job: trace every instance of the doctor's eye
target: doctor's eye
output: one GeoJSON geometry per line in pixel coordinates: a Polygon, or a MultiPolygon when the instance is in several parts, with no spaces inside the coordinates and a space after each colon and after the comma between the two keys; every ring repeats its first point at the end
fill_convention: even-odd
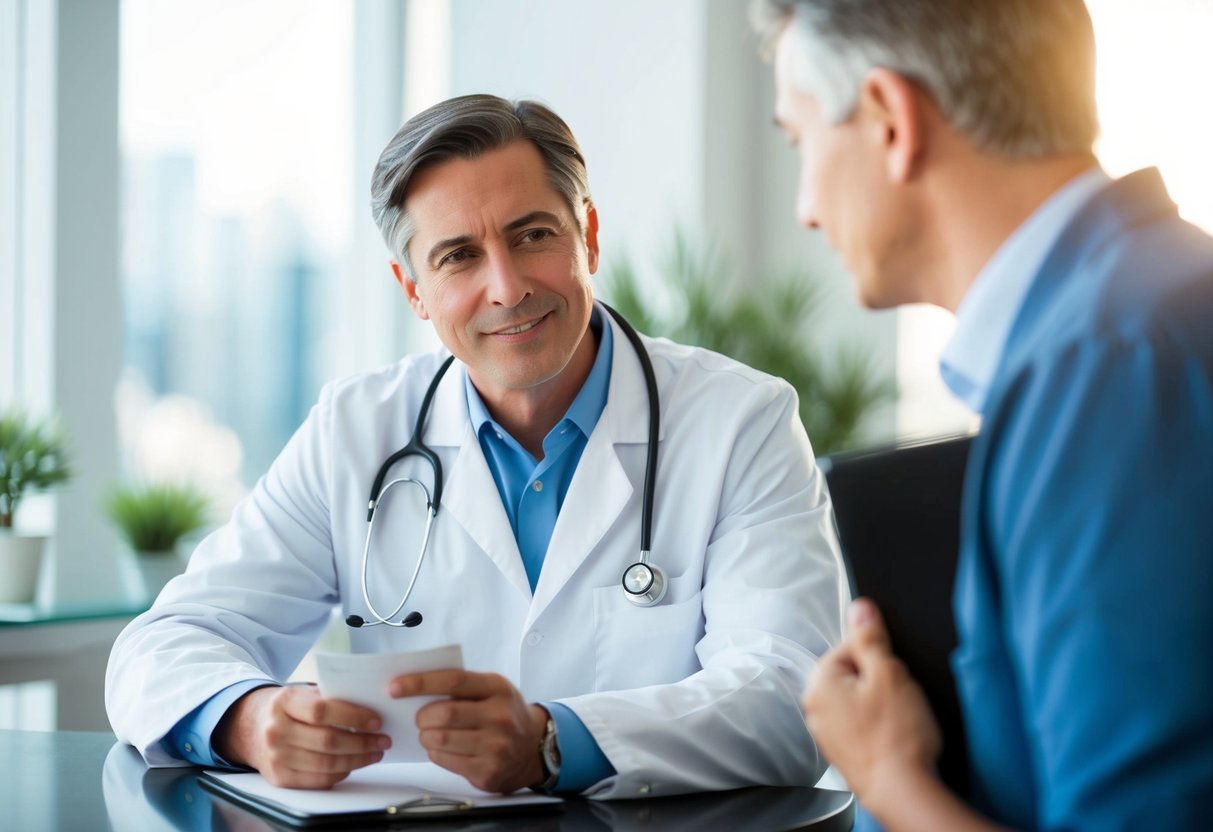
{"type": "Polygon", "coordinates": [[[534,243],[541,242],[548,239],[553,236],[553,232],[545,228],[535,228],[525,231],[520,239],[521,242],[528,243],[534,243]]]}
{"type": "Polygon", "coordinates": [[[458,265],[465,262],[471,256],[467,249],[458,249],[451,252],[440,259],[437,265],[440,268],[453,265],[458,265]]]}

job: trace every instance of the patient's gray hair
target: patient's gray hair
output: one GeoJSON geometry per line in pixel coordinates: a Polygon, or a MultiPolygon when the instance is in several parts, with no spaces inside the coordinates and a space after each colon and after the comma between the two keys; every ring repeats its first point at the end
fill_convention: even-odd
{"type": "Polygon", "coordinates": [[[831,123],[843,122],[853,113],[865,74],[877,66],[893,71],[916,83],[932,97],[946,119],[978,148],[1009,158],[1027,158],[1069,152],[1090,152],[1099,130],[1095,98],[1095,47],[1091,22],[1083,0],[752,0],[751,20],[770,46],[785,30],[794,41],[793,83],[816,98],[831,123]]]}
{"type": "Polygon", "coordinates": [[[522,100],[511,102],[492,95],[467,95],[446,100],[407,120],[381,154],[372,176],[371,203],[373,217],[390,251],[415,282],[416,274],[407,252],[416,228],[407,212],[405,203],[410,182],[421,170],[456,158],[471,159],[525,138],[537,148],[544,162],[551,186],[562,196],[580,230],[590,196],[584,158],[568,125],[550,109],[534,101],[522,100]]]}

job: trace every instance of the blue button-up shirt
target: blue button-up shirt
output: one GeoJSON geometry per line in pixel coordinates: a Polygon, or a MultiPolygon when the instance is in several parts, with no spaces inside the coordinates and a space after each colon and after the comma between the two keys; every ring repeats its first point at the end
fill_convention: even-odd
{"type": "Polygon", "coordinates": [[[956,328],[940,359],[940,375],[953,394],[974,412],[983,412],[990,385],[1006,347],[1006,342],[1024,299],[1043,262],[1064,228],[1090,199],[1112,180],[1101,168],[1095,167],[1077,176],[1048,198],[999,248],[979,273],[957,310],[956,328]]]}
{"type": "MultiPolygon", "coordinates": [[[[597,357],[581,390],[563,418],[543,440],[544,458],[538,461],[492,418],[470,379],[465,380],[469,415],[511,524],[532,590],[537,584],[556,519],[585,446],[606,405],[612,366],[613,334],[600,309],[595,307],[590,325],[598,341],[597,357]]],[[[561,791],[579,792],[616,772],[586,727],[572,710],[556,702],[543,702],[555,722],[561,753],[561,773],[556,788],[561,791]]],[[[231,766],[214,752],[210,739],[222,716],[242,695],[271,681],[244,681],[223,689],[177,723],[165,740],[176,756],[201,766],[231,766]]]]}

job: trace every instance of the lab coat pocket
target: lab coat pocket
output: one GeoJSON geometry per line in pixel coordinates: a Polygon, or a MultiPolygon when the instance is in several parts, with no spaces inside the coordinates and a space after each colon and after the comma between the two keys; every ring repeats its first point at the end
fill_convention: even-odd
{"type": "Polygon", "coordinates": [[[639,607],[628,601],[621,586],[600,587],[594,590],[596,691],[620,690],[679,681],[701,669],[694,647],[704,635],[702,595],[695,575],[671,579],[669,594],[661,604],[651,607],[639,607]]]}

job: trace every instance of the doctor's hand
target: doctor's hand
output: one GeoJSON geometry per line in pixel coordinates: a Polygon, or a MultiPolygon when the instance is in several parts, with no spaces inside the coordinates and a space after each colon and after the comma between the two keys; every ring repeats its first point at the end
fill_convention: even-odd
{"type": "Polygon", "coordinates": [[[447,696],[451,699],[428,704],[419,710],[416,718],[421,743],[435,764],[463,776],[473,785],[485,791],[507,793],[539,783],[545,778],[539,751],[549,713],[541,706],[528,704],[519,691],[503,676],[462,670],[442,670],[396,677],[389,685],[389,693],[395,697],[423,695],[447,696]]]}
{"type": "Polygon", "coordinates": [[[251,690],[232,705],[217,726],[213,738],[214,749],[229,763],[255,768],[271,783],[278,786],[307,789],[327,789],[346,778],[353,770],[379,761],[391,743],[387,736],[376,733],[382,724],[379,716],[372,710],[339,700],[323,698],[314,686],[268,686],[251,690]]]}
{"type": "Polygon", "coordinates": [[[920,686],[912,679],[903,663],[892,654],[889,635],[877,608],[869,599],[857,599],[848,610],[848,633],[846,639],[822,658],[811,677],[803,701],[809,729],[823,755],[837,768],[861,802],[880,818],[881,790],[898,792],[911,783],[936,778],[934,767],[942,746],[941,733],[920,686]]]}

